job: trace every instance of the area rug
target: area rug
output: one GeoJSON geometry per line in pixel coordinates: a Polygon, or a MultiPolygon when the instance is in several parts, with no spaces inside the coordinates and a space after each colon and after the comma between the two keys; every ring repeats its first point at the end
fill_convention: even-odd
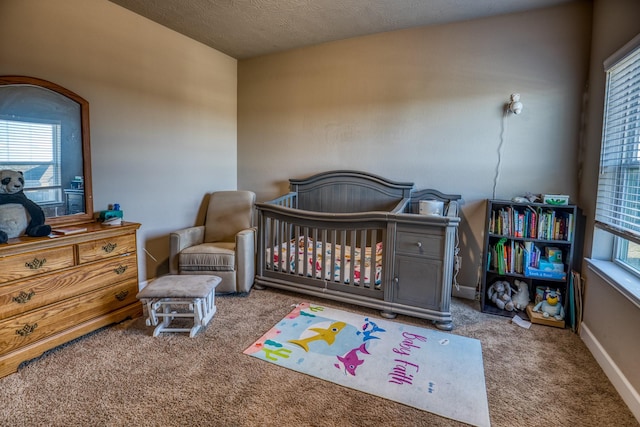
{"type": "Polygon", "coordinates": [[[383,319],[373,318],[304,302],[297,305],[295,309],[247,349],[243,353],[275,364],[357,390],[398,402],[445,417],[480,427],[490,426],[481,344],[478,340],[383,319]]]}

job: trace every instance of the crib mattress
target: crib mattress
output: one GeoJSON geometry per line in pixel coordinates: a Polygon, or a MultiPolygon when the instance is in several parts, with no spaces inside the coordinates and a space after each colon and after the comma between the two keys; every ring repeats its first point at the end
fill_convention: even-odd
{"type": "Polygon", "coordinates": [[[344,283],[350,283],[352,268],[354,272],[353,283],[357,285],[370,285],[371,262],[375,263],[373,270],[375,272],[374,285],[378,289],[382,282],[383,246],[381,241],[375,245],[375,256],[371,257],[372,247],[365,247],[363,260],[361,247],[354,248],[354,257],[350,245],[332,245],[327,243],[323,252],[323,241],[315,241],[311,238],[306,238],[306,246],[304,235],[297,239],[293,239],[280,245],[276,245],[273,249],[273,257],[271,253],[271,248],[267,248],[266,253],[267,268],[284,271],[296,272],[296,257],[297,259],[297,274],[305,275],[305,263],[307,264],[306,271],[306,276],[314,277],[313,266],[315,262],[315,278],[322,279],[322,265],[326,266],[324,279],[340,283],[341,273],[344,268],[344,283]],[[335,263],[331,266],[332,251],[335,251],[335,263]],[[313,250],[315,246],[317,256],[313,260],[313,250]],[[287,259],[287,245],[290,254],[287,259]]]}

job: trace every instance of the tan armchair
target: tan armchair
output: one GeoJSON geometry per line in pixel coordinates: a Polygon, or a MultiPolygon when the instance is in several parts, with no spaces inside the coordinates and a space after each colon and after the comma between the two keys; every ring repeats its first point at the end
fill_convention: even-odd
{"type": "Polygon", "coordinates": [[[250,291],[255,278],[255,248],[256,230],[253,226],[253,215],[256,198],[255,193],[248,191],[222,191],[211,193],[204,225],[191,227],[170,233],[170,273],[195,275],[200,274],[218,275],[222,280],[216,289],[216,293],[245,293],[250,291]]]}

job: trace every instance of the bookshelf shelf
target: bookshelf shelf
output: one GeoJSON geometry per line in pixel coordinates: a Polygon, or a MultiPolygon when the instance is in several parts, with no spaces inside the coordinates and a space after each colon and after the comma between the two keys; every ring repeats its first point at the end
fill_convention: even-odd
{"type": "Polygon", "coordinates": [[[488,288],[496,281],[507,281],[515,291],[515,279],[527,283],[531,303],[535,303],[536,290],[548,288],[559,291],[562,296],[562,303],[567,314],[569,308],[568,299],[570,287],[572,271],[579,271],[582,248],[583,215],[576,205],[551,205],[539,203],[518,203],[506,200],[490,200],[487,203],[482,276],[481,281],[481,308],[483,312],[512,318],[517,313],[524,318],[528,318],[526,311],[509,311],[500,309],[490,299],[487,293],[488,288]]]}

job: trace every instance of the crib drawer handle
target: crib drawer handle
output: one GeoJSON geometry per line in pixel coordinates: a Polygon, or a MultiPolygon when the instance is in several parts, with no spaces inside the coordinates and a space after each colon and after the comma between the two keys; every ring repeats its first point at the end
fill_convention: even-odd
{"type": "Polygon", "coordinates": [[[28,293],[21,291],[18,295],[12,298],[13,301],[19,304],[24,304],[31,300],[34,295],[35,297],[35,292],[32,291],[28,293]]]}
{"type": "Polygon", "coordinates": [[[28,269],[35,270],[41,268],[46,262],[46,258],[39,259],[35,258],[34,259],[34,260],[30,262],[25,262],[25,267],[30,268],[28,269]]]}
{"type": "Polygon", "coordinates": [[[106,253],[110,253],[114,251],[116,248],[117,247],[117,243],[110,243],[112,242],[105,244],[102,248],[106,253]]]}
{"type": "Polygon", "coordinates": [[[34,325],[25,324],[23,328],[18,330],[16,330],[16,334],[25,337],[29,335],[34,332],[34,330],[38,327],[37,323],[32,324],[34,325]]]}

